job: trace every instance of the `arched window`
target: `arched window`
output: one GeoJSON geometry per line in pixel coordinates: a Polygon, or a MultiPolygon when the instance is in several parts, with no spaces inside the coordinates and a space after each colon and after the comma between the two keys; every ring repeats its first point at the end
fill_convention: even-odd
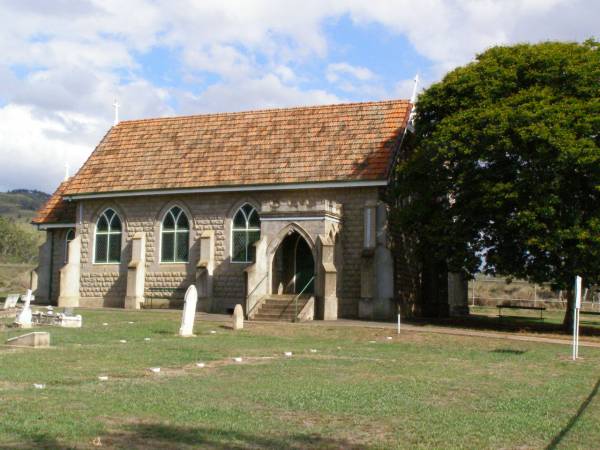
{"type": "Polygon", "coordinates": [[[161,230],[161,262],[187,262],[189,250],[189,222],[187,216],[180,207],[174,206],[166,214],[163,220],[161,230]]]}
{"type": "Polygon", "coordinates": [[[232,253],[231,257],[233,262],[249,262],[253,261],[254,257],[255,248],[253,244],[260,238],[260,218],[255,208],[246,203],[237,211],[233,219],[232,236],[232,253]]]}
{"type": "Polygon", "coordinates": [[[64,262],[67,263],[68,261],[68,246],[71,241],[75,238],[75,229],[73,228],[69,228],[66,233],[65,238],[65,251],[64,262]]]}
{"type": "Polygon", "coordinates": [[[121,220],[114,210],[108,208],[100,216],[96,224],[94,262],[97,263],[119,263],[121,258],[121,247],[122,227],[121,220]]]}

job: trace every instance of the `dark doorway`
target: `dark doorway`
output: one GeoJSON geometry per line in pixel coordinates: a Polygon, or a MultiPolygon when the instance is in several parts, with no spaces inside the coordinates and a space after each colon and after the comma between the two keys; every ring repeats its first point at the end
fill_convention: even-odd
{"type": "Polygon", "coordinates": [[[314,279],[315,271],[313,254],[309,245],[305,239],[296,231],[292,230],[283,240],[280,244],[274,256],[272,268],[272,281],[273,279],[272,292],[275,294],[301,294],[314,295],[314,279]]]}

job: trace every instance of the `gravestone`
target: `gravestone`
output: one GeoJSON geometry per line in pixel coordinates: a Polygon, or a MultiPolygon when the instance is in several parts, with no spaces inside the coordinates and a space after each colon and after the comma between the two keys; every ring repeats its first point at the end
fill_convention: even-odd
{"type": "Polygon", "coordinates": [[[197,291],[195,285],[191,284],[188,288],[185,294],[184,301],[184,305],[182,317],[181,326],[179,331],[179,335],[184,337],[193,336],[193,330],[197,303],[198,297],[197,291]]]}
{"type": "Polygon", "coordinates": [[[23,308],[16,318],[15,323],[17,325],[21,328],[32,328],[32,312],[30,307],[30,303],[32,300],[32,291],[28,288],[24,301],[25,302],[23,308]]]}
{"type": "Polygon", "coordinates": [[[244,323],[244,315],[242,306],[239,304],[237,304],[234,309],[233,316],[232,321],[233,319],[233,323],[232,325],[234,330],[236,330],[243,329],[244,323]]]}
{"type": "Polygon", "coordinates": [[[23,335],[14,337],[7,340],[6,343],[7,345],[16,346],[22,346],[38,348],[49,347],[50,345],[50,334],[47,332],[34,332],[23,335]]]}
{"type": "Polygon", "coordinates": [[[73,315],[59,314],[58,319],[58,325],[62,327],[71,328],[82,328],[82,315],[73,315]]]}
{"type": "Polygon", "coordinates": [[[3,307],[4,310],[15,308],[20,296],[17,294],[11,294],[10,296],[9,294],[5,300],[3,307]]]}

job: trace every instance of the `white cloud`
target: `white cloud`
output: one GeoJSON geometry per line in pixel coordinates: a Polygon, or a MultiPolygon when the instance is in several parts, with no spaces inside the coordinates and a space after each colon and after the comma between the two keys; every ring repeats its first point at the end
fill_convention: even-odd
{"type": "Polygon", "coordinates": [[[188,93],[183,95],[180,101],[182,112],[186,113],[211,112],[226,112],[290,106],[338,103],[342,100],[338,97],[323,90],[316,89],[308,90],[302,90],[294,86],[285,85],[275,74],[269,74],[260,78],[244,80],[243,82],[220,83],[209,86],[201,95],[195,96],[188,93]]]}
{"type": "Polygon", "coordinates": [[[365,81],[373,79],[375,75],[371,70],[365,67],[358,66],[354,66],[344,62],[339,63],[335,63],[327,65],[326,73],[326,77],[328,81],[333,83],[339,81],[343,77],[348,75],[360,81],[365,81]]]}
{"type": "Polygon", "coordinates": [[[16,188],[20,187],[27,188],[48,189],[64,176],[64,164],[68,162],[71,167],[79,167],[85,158],[87,149],[83,146],[64,140],[63,136],[68,133],[69,128],[67,124],[72,121],[79,126],[85,127],[94,126],[93,119],[78,117],[64,117],[64,121],[36,117],[30,107],[13,105],[8,105],[0,109],[0,136],[2,136],[2,151],[0,151],[0,165],[3,169],[0,184],[0,189],[16,188]]]}

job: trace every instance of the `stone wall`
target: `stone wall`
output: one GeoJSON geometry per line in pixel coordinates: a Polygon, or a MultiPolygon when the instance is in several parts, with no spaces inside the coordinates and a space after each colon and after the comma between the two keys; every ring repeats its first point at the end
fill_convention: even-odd
{"type": "Polygon", "coordinates": [[[78,233],[82,236],[81,251],[81,306],[122,306],[125,298],[127,265],[131,258],[130,242],[135,232],[144,232],[146,236],[146,266],[145,291],[146,303],[167,299],[173,305],[181,302],[185,290],[194,280],[199,253],[198,238],[202,231],[213,230],[215,238],[213,285],[213,312],[223,312],[244,301],[245,291],[245,269],[250,264],[230,262],[230,234],[232,217],[243,202],[249,202],[259,210],[261,202],[269,200],[299,202],[329,200],[342,204],[341,242],[339,246],[344,267],[338,275],[339,316],[356,318],[360,293],[360,264],[363,241],[363,208],[366,202],[377,200],[379,195],[378,188],[353,188],[294,191],[272,191],[245,193],[189,194],[174,196],[124,197],[111,200],[83,200],[80,210],[82,217],[78,219],[78,233]],[[191,219],[190,242],[189,263],[159,263],[160,222],[165,212],[175,205],[181,206],[191,219]],[[93,264],[93,232],[97,218],[108,207],[112,208],[121,216],[123,223],[122,255],[120,264],[93,264]]]}

